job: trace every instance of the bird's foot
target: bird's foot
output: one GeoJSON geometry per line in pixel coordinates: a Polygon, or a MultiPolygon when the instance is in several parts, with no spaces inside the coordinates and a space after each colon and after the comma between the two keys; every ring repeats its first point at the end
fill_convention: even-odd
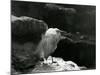
{"type": "Polygon", "coordinates": [[[48,64],[47,60],[44,60],[43,63],[44,65],[48,65],[48,64]]]}
{"type": "Polygon", "coordinates": [[[48,62],[44,57],[42,61],[41,60],[41,65],[48,65],[48,62]]]}

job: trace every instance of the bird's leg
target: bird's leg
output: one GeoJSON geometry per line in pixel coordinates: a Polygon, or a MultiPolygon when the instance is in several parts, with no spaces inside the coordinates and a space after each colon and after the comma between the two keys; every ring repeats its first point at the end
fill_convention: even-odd
{"type": "Polygon", "coordinates": [[[43,64],[48,64],[47,60],[45,59],[47,58],[43,58],[44,62],[43,60],[43,64]]]}
{"type": "Polygon", "coordinates": [[[40,64],[47,64],[47,61],[45,57],[44,56],[44,52],[42,50],[40,57],[41,55],[41,58],[43,62],[40,64]]]}
{"type": "Polygon", "coordinates": [[[48,64],[47,60],[45,59],[47,58],[42,58],[41,61],[42,59],[41,65],[46,64],[48,64]]]}
{"type": "Polygon", "coordinates": [[[41,64],[48,64],[47,59],[46,57],[45,59],[44,52],[42,50],[41,55],[42,60],[43,58],[43,63],[41,64]]]}
{"type": "Polygon", "coordinates": [[[53,57],[51,57],[52,61],[53,64],[53,57]]]}

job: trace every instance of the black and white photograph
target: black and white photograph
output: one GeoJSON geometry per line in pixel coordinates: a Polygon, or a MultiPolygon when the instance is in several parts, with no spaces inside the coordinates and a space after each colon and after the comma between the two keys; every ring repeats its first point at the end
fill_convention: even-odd
{"type": "Polygon", "coordinates": [[[96,5],[91,5],[71,4],[55,3],[45,2],[21,1],[15,0],[11,0],[11,48],[11,75],[29,74],[42,73],[61,72],[75,71],[94,70],[96,69],[96,5]]]}

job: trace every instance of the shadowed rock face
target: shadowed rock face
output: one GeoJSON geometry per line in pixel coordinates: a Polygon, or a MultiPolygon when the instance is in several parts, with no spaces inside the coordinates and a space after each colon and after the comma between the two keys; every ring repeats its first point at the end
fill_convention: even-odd
{"type": "Polygon", "coordinates": [[[73,22],[77,11],[75,10],[77,9],[64,7],[56,4],[45,4],[45,9],[48,11],[46,12],[47,14],[44,18],[44,20],[48,23],[49,27],[54,27],[61,28],[63,30],[67,30],[69,33],[70,27],[72,24],[73,26],[73,22]]]}
{"type": "Polygon", "coordinates": [[[58,45],[57,49],[55,51],[52,56],[57,57],[62,57],[65,61],[69,61],[70,60],[76,63],[80,66],[85,66],[89,69],[90,67],[90,69],[94,69],[95,67],[96,62],[95,64],[96,57],[94,56],[96,56],[95,53],[95,44],[92,44],[88,42],[84,41],[75,43],[73,41],[72,43],[67,41],[67,40],[62,41],[64,40],[62,40],[58,45]],[[61,45],[63,46],[60,46],[61,45]]]}
{"type": "Polygon", "coordinates": [[[11,13],[16,16],[27,16],[43,20],[44,21],[48,24],[48,27],[54,28],[58,28],[66,31],[74,33],[79,32],[82,34],[87,35],[93,39],[95,39],[95,27],[96,23],[95,22],[96,10],[95,6],[77,5],[60,4],[54,4],[46,3],[42,3],[30,2],[12,1],[12,10],[11,10],[12,12],[11,13]]]}
{"type": "Polygon", "coordinates": [[[69,8],[65,7],[55,4],[40,3],[32,3],[28,2],[30,3],[24,2],[20,2],[16,1],[15,3],[13,0],[12,5],[12,14],[16,16],[28,16],[39,19],[43,20],[47,23],[50,28],[60,28],[58,29],[62,28],[63,30],[66,29],[67,29],[68,32],[70,29],[66,27],[70,27],[71,24],[72,26],[74,18],[76,13],[76,9],[72,8],[69,8]]]}
{"type": "Polygon", "coordinates": [[[26,16],[22,17],[18,17],[12,16],[11,29],[12,35],[11,33],[12,37],[11,36],[12,40],[12,48],[11,46],[12,50],[12,67],[18,71],[22,71],[22,72],[26,70],[32,68],[30,67],[35,67],[33,66],[37,63],[38,59],[34,54],[34,52],[38,44],[42,37],[41,37],[45,32],[48,28],[47,24],[41,20],[33,19],[35,18],[25,17],[26,16]]]}

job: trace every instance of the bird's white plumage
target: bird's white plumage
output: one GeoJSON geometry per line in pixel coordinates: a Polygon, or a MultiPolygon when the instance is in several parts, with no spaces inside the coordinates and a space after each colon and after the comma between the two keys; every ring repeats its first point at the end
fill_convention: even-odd
{"type": "Polygon", "coordinates": [[[44,62],[51,54],[52,53],[56,50],[58,42],[60,41],[62,36],[61,35],[60,30],[57,28],[49,28],[42,37],[42,38],[37,48],[36,53],[39,57],[44,59],[44,62]]]}
{"type": "Polygon", "coordinates": [[[56,31],[60,29],[56,28],[50,28],[46,31],[45,35],[51,35],[52,34],[57,35],[57,32],[56,31]]]}

